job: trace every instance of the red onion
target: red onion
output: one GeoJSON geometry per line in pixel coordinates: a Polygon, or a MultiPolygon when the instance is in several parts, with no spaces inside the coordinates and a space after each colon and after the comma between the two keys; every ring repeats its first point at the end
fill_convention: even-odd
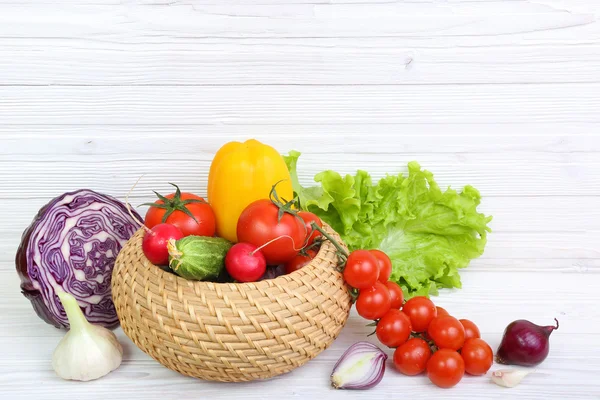
{"type": "Polygon", "coordinates": [[[347,349],[335,365],[332,372],[331,377],[332,386],[337,389],[368,389],[378,384],[383,377],[385,370],[385,362],[388,356],[377,346],[368,342],[362,341],[354,344],[347,349]]]}
{"type": "Polygon", "coordinates": [[[509,324],[505,330],[502,340],[496,355],[496,361],[502,364],[511,364],[525,366],[534,366],[544,361],[549,352],[549,337],[551,333],[559,327],[558,321],[555,317],[556,326],[539,326],[527,320],[517,320],[509,324]]]}

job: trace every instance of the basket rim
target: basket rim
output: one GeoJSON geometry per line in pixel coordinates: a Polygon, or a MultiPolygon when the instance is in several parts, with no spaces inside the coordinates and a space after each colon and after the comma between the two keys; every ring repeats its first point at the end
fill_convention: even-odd
{"type": "MultiPolygon", "coordinates": [[[[182,277],[173,272],[167,271],[149,261],[141,251],[142,260],[146,260],[143,264],[149,268],[153,268],[157,269],[157,278],[161,280],[168,279],[174,279],[177,284],[192,285],[196,286],[200,289],[208,289],[213,290],[219,287],[237,287],[265,289],[277,283],[281,285],[289,280],[285,278],[295,274],[307,275],[308,271],[316,270],[317,265],[314,261],[318,256],[331,251],[335,254],[337,248],[328,240],[323,242],[316,256],[310,263],[299,269],[288,274],[281,275],[275,278],[252,282],[220,282],[193,280],[189,280],[182,277]]],[[[138,239],[141,247],[141,240],[144,236],[139,234],[144,232],[144,228],[140,228],[132,237],[127,245],[137,245],[138,239]]],[[[323,229],[328,233],[334,235],[342,247],[346,247],[337,233],[327,224],[323,221],[323,229]]]]}

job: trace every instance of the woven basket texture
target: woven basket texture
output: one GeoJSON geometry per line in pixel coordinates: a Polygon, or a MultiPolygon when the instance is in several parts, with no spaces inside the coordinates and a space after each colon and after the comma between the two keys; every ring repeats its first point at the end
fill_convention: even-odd
{"type": "MultiPolygon", "coordinates": [[[[188,376],[215,381],[247,381],[270,378],[293,370],[315,357],[334,341],[346,323],[351,305],[351,297],[340,273],[336,271],[337,258],[334,246],[328,241],[324,242],[315,258],[307,265],[298,271],[272,279],[251,283],[217,283],[185,280],[150,263],[143,254],[141,246],[144,230],[139,230],[121,250],[115,264],[112,277],[112,296],[122,328],[128,337],[141,349],[166,367],[188,376]]],[[[326,225],[326,230],[343,245],[338,235],[326,225]]]]}

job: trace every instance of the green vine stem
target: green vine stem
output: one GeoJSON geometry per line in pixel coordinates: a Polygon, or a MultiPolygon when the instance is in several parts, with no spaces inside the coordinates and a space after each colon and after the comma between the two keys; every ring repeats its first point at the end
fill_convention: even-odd
{"type": "MultiPolygon", "coordinates": [[[[343,272],[344,268],[349,255],[348,253],[336,240],[313,221],[311,224],[311,228],[319,232],[328,240],[333,244],[336,249],[336,252],[339,259],[338,268],[337,268],[339,272],[343,272]]],[[[359,295],[359,290],[355,288],[349,287],[348,291],[353,303],[356,302],[359,295]]]]}
{"type": "Polygon", "coordinates": [[[433,340],[429,339],[427,339],[424,333],[425,332],[421,333],[411,333],[410,337],[413,338],[418,338],[423,340],[427,343],[430,348],[432,352],[432,353],[438,350],[438,348],[435,344],[433,340]]]}
{"type": "Polygon", "coordinates": [[[317,230],[319,232],[328,240],[334,245],[339,254],[343,256],[346,260],[347,259],[349,254],[348,253],[333,237],[326,232],[314,222],[313,223],[312,221],[311,226],[313,230],[317,230]]]}

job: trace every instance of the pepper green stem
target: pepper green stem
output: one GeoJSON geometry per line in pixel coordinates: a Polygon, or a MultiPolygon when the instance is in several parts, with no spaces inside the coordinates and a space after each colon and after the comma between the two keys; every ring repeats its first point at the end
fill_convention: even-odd
{"type": "Polygon", "coordinates": [[[344,257],[348,258],[348,254],[346,250],[330,235],[326,232],[314,222],[311,222],[311,226],[313,230],[317,230],[319,232],[333,244],[339,253],[341,253],[344,257]]]}
{"type": "Polygon", "coordinates": [[[79,330],[84,329],[89,323],[86,319],[76,299],[72,295],[61,290],[58,290],[57,294],[60,300],[67,315],[68,321],[69,321],[70,329],[79,330]]]}

